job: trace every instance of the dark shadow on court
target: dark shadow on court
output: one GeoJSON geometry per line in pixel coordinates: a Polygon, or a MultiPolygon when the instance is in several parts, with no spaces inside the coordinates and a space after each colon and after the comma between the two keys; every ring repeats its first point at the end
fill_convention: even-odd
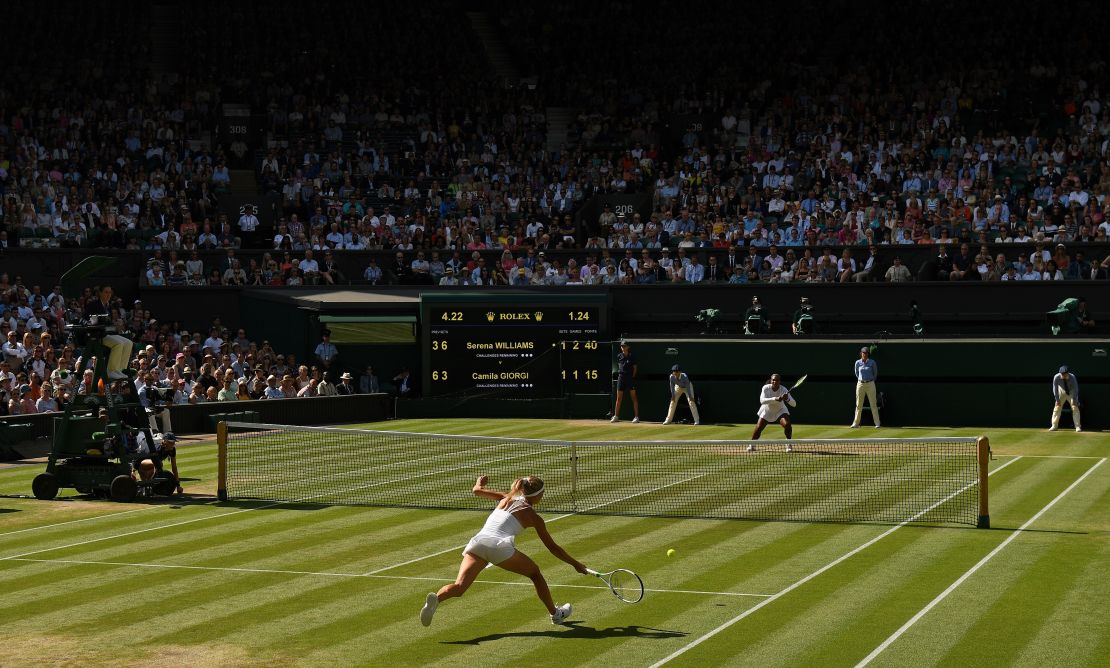
{"type": "Polygon", "coordinates": [[[0,514],[9,513],[19,512],[20,510],[21,509],[7,508],[0,508],[0,514]]]}
{"type": "Polygon", "coordinates": [[[685,637],[689,634],[685,632],[658,629],[634,625],[614,627],[598,628],[583,625],[577,622],[565,622],[565,629],[556,629],[545,631],[530,631],[497,633],[477,637],[467,640],[441,641],[441,644],[470,645],[478,645],[482,643],[510,638],[538,638],[542,637],[582,639],[629,638],[636,638],[656,640],[685,637]]]}
{"type": "MultiPolygon", "coordinates": [[[[1017,527],[1012,527],[992,526],[987,529],[983,529],[971,526],[961,525],[937,524],[926,524],[911,523],[904,528],[909,529],[913,528],[924,529],[932,529],[939,528],[946,529],[993,532],[997,531],[1010,532],[1017,531],[1017,527]]],[[[1039,529],[1028,528],[1023,530],[1023,533],[1036,533],[1057,534],[1080,535],[1088,535],[1090,532],[1082,531],[1039,529]]]]}
{"type": "Polygon", "coordinates": [[[210,504],[215,508],[232,508],[267,511],[272,510],[319,511],[339,505],[354,505],[352,504],[306,503],[253,500],[230,500],[210,504]]]}

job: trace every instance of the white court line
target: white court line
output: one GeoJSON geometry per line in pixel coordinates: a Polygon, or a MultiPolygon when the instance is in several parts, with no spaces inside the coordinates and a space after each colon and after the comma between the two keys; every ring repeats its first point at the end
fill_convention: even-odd
{"type": "MultiPolygon", "coordinates": [[[[453,580],[446,578],[411,576],[380,575],[334,572],[326,572],[238,567],[212,567],[155,563],[142,563],[107,561],[56,559],[13,558],[8,561],[81,565],[97,565],[135,567],[147,569],[171,569],[260,574],[282,574],[345,578],[429,581],[447,583],[453,580]]],[[[772,596],[768,594],[672,589],[651,589],[645,588],[646,592],[674,594],[684,594],[714,596],[751,597],[761,598],[772,596]]],[[[549,587],[601,590],[609,590],[608,586],[549,583],[549,587]]],[[[533,587],[531,582],[493,581],[478,579],[475,583],[533,587]]]]}
{"type": "MultiPolygon", "coordinates": [[[[937,502],[908,519],[896,525],[790,585],[770,597],[764,599],[755,605],[651,665],[650,668],[656,668],[667,663],[706,641],[769,604],[820,575],[907,525],[937,507],[977,484],[977,481],[968,484],[945,498],[937,502]]],[[[1004,463],[987,474],[992,475],[1023,458],[1019,456],[1004,463]]]]}
{"type": "MultiPolygon", "coordinates": [[[[2,533],[0,533],[0,537],[12,535],[31,531],[49,528],[100,519],[108,518],[156,508],[163,508],[167,505],[149,505],[139,508],[113,513],[99,515],[56,523],[31,527],[2,533]]],[[[199,506],[205,504],[195,504],[199,506]]]]}
{"type": "MultiPolygon", "coordinates": [[[[1104,459],[1100,456],[1087,456],[1065,455],[1021,455],[1026,458],[1050,458],[1073,459],[1104,459]]],[[[1006,455],[998,455],[1001,456],[1008,456],[1006,455]]]]}
{"type": "MultiPolygon", "coordinates": [[[[629,499],[648,494],[676,485],[691,481],[709,474],[700,474],[695,476],[645,491],[639,492],[613,501],[609,501],[574,513],[563,514],[549,520],[545,520],[546,525],[562,519],[581,513],[586,513],[606,506],[625,501],[629,499]]],[[[469,543],[459,544],[434,553],[415,558],[399,563],[366,572],[364,575],[374,575],[379,573],[415,563],[451,552],[465,548],[469,543]]]]}
{"type": "MultiPolygon", "coordinates": [[[[89,544],[183,525],[228,516],[285,505],[305,502],[323,496],[334,494],[335,492],[324,493],[298,499],[274,502],[254,507],[166,524],[98,538],[91,539],[65,545],[41,549],[6,557],[0,557],[1,561],[31,556],[40,553],[77,547],[89,544]]],[[[413,478],[404,478],[366,485],[341,491],[340,494],[360,489],[403,482],[413,478]]],[[[434,474],[446,473],[465,468],[469,468],[473,465],[464,465],[457,467],[438,471],[434,474]]],[[[526,455],[515,455],[481,463],[486,464],[504,460],[518,458],[526,455]]],[[[425,477],[431,474],[422,474],[414,477],[425,477]]]]}
{"type": "Polygon", "coordinates": [[[989,561],[1059,501],[1068,494],[1085,479],[1097,468],[1107,460],[1102,458],[1092,466],[1081,476],[1041,509],[1020,527],[1009,535],[1006,539],[956,580],[947,588],[932,600],[856,665],[856,668],[866,666],[951,593],[989,561]]]}

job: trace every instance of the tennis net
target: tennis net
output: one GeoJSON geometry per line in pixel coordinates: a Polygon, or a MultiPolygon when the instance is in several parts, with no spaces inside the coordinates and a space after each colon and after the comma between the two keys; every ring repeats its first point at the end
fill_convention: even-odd
{"type": "Polygon", "coordinates": [[[281,502],[489,510],[490,503],[470,493],[478,475],[489,475],[492,488],[507,489],[517,476],[535,474],[546,480],[544,511],[676,517],[849,522],[945,522],[987,526],[986,462],[989,448],[985,438],[945,438],[759,441],[567,441],[432,434],[228,422],[220,428],[220,499],[253,499],[281,502]]]}

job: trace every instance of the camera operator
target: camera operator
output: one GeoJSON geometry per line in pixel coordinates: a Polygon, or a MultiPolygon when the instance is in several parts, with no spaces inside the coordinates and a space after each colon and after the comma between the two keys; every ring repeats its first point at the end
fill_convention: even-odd
{"type": "Polygon", "coordinates": [[[792,330],[794,335],[810,335],[814,333],[815,329],[815,321],[813,313],[813,306],[809,301],[808,297],[801,297],[799,307],[795,312],[792,319],[792,330]]]}
{"type": "MultiPolygon", "coordinates": [[[[164,471],[164,460],[168,459],[170,463],[170,469],[176,484],[175,492],[179,494],[183,493],[183,489],[180,484],[180,477],[176,459],[176,436],[171,432],[167,432],[156,438],[149,448],[144,448],[141,444],[132,466],[142,481],[150,481],[158,471],[164,471]]],[[[145,435],[140,432],[138,436],[145,439],[145,435]]]]}
{"type": "Polygon", "coordinates": [[[768,332],[770,323],[763,311],[762,305],[757,297],[753,297],[751,306],[747,310],[744,315],[744,321],[743,328],[746,335],[764,334],[768,332]]]}

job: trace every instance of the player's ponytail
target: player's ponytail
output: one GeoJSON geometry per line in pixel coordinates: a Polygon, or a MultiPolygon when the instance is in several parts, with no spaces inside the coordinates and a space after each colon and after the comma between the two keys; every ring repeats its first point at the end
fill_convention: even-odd
{"type": "Polygon", "coordinates": [[[506,497],[509,499],[513,499],[521,497],[528,498],[533,498],[543,491],[544,487],[543,481],[539,478],[535,476],[525,476],[514,481],[506,497]]]}
{"type": "Polygon", "coordinates": [[[523,493],[526,498],[533,498],[542,493],[544,486],[543,480],[535,476],[527,476],[521,479],[523,493]]]}

